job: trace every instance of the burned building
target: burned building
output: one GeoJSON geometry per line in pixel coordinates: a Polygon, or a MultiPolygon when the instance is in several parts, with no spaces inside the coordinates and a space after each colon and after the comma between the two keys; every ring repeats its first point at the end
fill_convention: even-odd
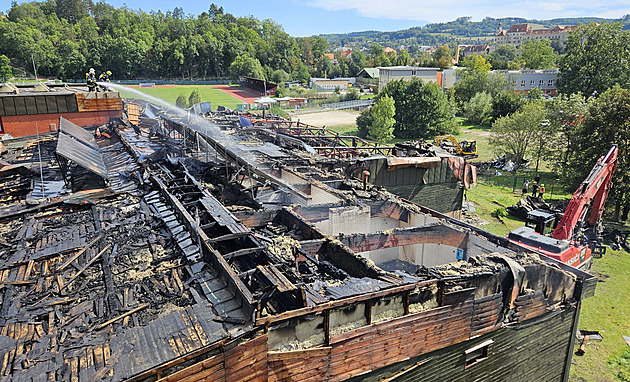
{"type": "Polygon", "coordinates": [[[123,112],[122,101],[119,93],[114,91],[86,93],[86,86],[69,86],[65,84],[52,84],[48,85],[41,83],[35,86],[27,85],[13,85],[8,83],[0,86],[0,134],[12,137],[19,137],[39,134],[57,130],[59,118],[63,118],[83,127],[100,125],[109,122],[110,118],[121,117],[123,112]]]}
{"type": "Polygon", "coordinates": [[[0,203],[0,351],[2,380],[139,381],[165,381],[480,380],[559,381],[567,378],[581,301],[594,293],[595,278],[571,267],[528,252],[514,244],[435,211],[416,206],[352,175],[356,161],[318,155],[305,141],[262,128],[235,128],[238,116],[194,117],[148,106],[136,126],[121,120],[99,128],[100,138],[77,130],[72,124],[33,143],[7,141],[2,159],[10,166],[27,166],[25,170],[0,171],[0,179],[5,195],[19,189],[20,196],[0,203]]]}

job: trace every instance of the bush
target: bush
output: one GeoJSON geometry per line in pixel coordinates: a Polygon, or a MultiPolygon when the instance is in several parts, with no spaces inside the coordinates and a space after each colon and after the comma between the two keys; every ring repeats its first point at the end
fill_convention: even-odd
{"type": "Polygon", "coordinates": [[[493,121],[499,118],[507,116],[512,114],[518,111],[522,107],[525,102],[523,98],[519,95],[513,92],[503,92],[495,96],[492,100],[492,111],[491,116],[493,121]]]}
{"type": "Polygon", "coordinates": [[[464,111],[464,117],[471,123],[477,125],[481,125],[490,123],[491,116],[492,110],[492,96],[484,92],[480,92],[473,96],[468,103],[465,104],[464,111]]]}
{"type": "Polygon", "coordinates": [[[179,94],[179,95],[176,100],[176,106],[180,108],[186,108],[187,106],[187,99],[184,94],[179,94]]]}
{"type": "Polygon", "coordinates": [[[491,213],[491,217],[492,216],[500,220],[503,218],[508,216],[508,215],[507,211],[503,208],[499,208],[501,207],[497,208],[491,213]]]}
{"type": "Polygon", "coordinates": [[[288,115],[284,110],[277,106],[272,106],[269,110],[269,112],[273,114],[284,118],[288,118],[288,115]]]}
{"type": "Polygon", "coordinates": [[[285,90],[284,86],[278,86],[276,89],[275,95],[280,98],[285,96],[286,94],[286,88],[285,90]]]}
{"type": "Polygon", "coordinates": [[[370,127],[373,122],[373,118],[369,108],[360,113],[356,120],[358,131],[357,135],[362,138],[367,138],[369,125],[370,127]]]}
{"type": "Polygon", "coordinates": [[[198,89],[194,89],[191,93],[188,99],[188,104],[189,106],[193,106],[194,104],[202,102],[202,99],[198,89]]]}

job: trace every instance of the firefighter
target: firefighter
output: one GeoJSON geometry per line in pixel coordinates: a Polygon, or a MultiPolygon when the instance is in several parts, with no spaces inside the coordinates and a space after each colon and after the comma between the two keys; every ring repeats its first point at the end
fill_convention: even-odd
{"type": "MultiPolygon", "coordinates": [[[[103,83],[107,83],[111,82],[110,79],[111,74],[112,76],[112,72],[108,70],[109,71],[103,72],[99,75],[99,82],[103,83]]],[[[104,90],[104,91],[108,91],[110,89],[105,85],[101,85],[104,90]]]]}
{"type": "Polygon", "coordinates": [[[94,68],[90,68],[88,73],[86,73],[86,81],[89,93],[90,92],[96,92],[97,90],[97,83],[94,68]]]}

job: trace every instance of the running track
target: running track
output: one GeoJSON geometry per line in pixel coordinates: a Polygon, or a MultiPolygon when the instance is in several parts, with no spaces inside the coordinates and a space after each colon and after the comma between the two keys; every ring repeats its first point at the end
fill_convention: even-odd
{"type": "Polygon", "coordinates": [[[212,87],[220,90],[246,103],[251,104],[259,97],[256,97],[228,85],[213,85],[212,87]]]}

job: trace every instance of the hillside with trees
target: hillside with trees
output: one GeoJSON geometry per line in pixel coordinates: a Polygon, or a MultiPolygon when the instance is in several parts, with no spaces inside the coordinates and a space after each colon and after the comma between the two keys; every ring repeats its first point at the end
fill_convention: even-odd
{"type": "Polygon", "coordinates": [[[322,54],[330,49],[327,42],[322,37],[294,38],[286,33],[280,25],[272,20],[259,20],[253,17],[239,18],[224,12],[223,8],[212,4],[207,11],[197,15],[184,14],[182,9],[177,7],[168,12],[146,12],[125,7],[115,8],[103,2],[94,3],[90,0],[48,0],[43,2],[13,3],[5,17],[0,17],[0,52],[8,58],[15,76],[33,74],[33,61],[40,76],[68,79],[83,79],[88,68],[93,67],[99,70],[112,70],[115,79],[141,78],[196,79],[237,77],[241,75],[249,75],[273,80],[290,79],[306,82],[310,76],[324,75],[326,63],[322,61],[322,54]]]}
{"type": "Polygon", "coordinates": [[[406,45],[411,47],[416,46],[432,46],[450,43],[470,44],[481,43],[491,41],[498,26],[507,29],[514,24],[525,23],[535,24],[542,28],[552,28],[557,25],[575,25],[622,21],[624,29],[630,29],[630,15],[626,15],[621,19],[608,19],[593,17],[571,18],[562,18],[546,20],[542,20],[519,18],[495,18],[487,17],[480,21],[471,21],[471,17],[460,17],[455,20],[443,23],[433,23],[420,27],[415,27],[403,30],[383,32],[373,31],[358,32],[345,34],[320,34],[332,47],[359,45],[369,43],[377,43],[392,46],[406,45]]]}

